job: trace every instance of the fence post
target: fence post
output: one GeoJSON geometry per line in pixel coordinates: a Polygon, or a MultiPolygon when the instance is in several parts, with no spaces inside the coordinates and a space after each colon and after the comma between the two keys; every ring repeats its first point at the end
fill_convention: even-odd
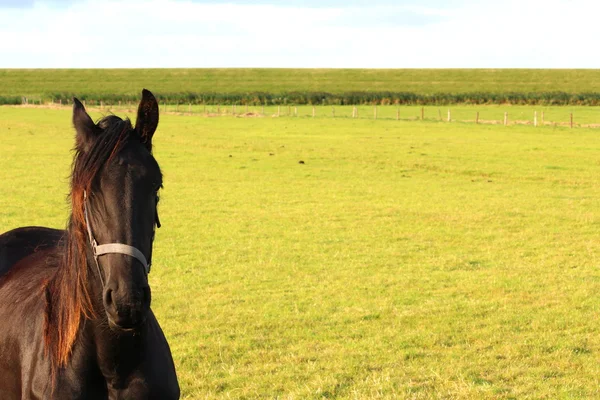
{"type": "Polygon", "coordinates": [[[316,112],[315,107],[313,104],[312,109],[312,116],[314,119],[316,112]]]}
{"type": "Polygon", "coordinates": [[[534,111],[534,127],[537,127],[537,111],[534,111]]]}
{"type": "Polygon", "coordinates": [[[508,122],[508,112],[505,112],[504,115],[504,126],[507,126],[508,122]]]}
{"type": "Polygon", "coordinates": [[[571,111],[570,116],[570,128],[573,128],[573,114],[571,111]]]}
{"type": "Polygon", "coordinates": [[[476,117],[476,124],[479,124],[479,113],[477,110],[476,117]]]}
{"type": "Polygon", "coordinates": [[[451,113],[450,109],[448,109],[447,116],[447,122],[451,122],[451,113]]]}
{"type": "Polygon", "coordinates": [[[423,122],[424,118],[424,107],[422,107],[421,110],[421,119],[423,122]]]}
{"type": "Polygon", "coordinates": [[[295,116],[297,117],[298,116],[297,107],[298,106],[295,106],[294,111],[295,116]]]}

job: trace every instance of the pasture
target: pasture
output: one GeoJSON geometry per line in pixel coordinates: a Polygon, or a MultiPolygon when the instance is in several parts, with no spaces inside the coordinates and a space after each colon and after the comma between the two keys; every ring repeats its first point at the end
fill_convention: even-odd
{"type": "MultiPolygon", "coordinates": [[[[154,310],[170,342],[184,399],[257,398],[303,399],[308,398],[458,398],[462,399],[533,398],[588,398],[600,396],[600,336],[598,332],[600,273],[600,130],[581,128],[477,125],[473,124],[340,118],[212,118],[163,114],[155,139],[155,153],[165,177],[160,206],[162,228],[157,231],[151,283],[154,310]]],[[[70,110],[0,107],[0,232],[22,225],[64,226],[67,218],[66,194],[73,141],[70,110]]]]}

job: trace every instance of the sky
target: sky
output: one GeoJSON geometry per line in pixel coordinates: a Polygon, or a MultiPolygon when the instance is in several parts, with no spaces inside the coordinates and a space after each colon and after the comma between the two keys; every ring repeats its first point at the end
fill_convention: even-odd
{"type": "Polygon", "coordinates": [[[304,1],[242,0],[219,1],[203,0],[78,0],[0,0],[0,68],[186,68],[231,67],[292,68],[600,68],[600,52],[596,48],[600,34],[598,19],[600,4],[597,0],[339,0],[304,1]]]}

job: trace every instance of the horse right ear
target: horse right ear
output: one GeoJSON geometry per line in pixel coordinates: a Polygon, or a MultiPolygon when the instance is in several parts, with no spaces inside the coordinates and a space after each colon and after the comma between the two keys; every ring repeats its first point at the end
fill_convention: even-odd
{"type": "Polygon", "coordinates": [[[73,122],[76,132],[76,145],[78,150],[83,151],[88,151],[97,132],[97,128],[90,116],[87,113],[82,103],[77,98],[73,98],[73,122]]]}

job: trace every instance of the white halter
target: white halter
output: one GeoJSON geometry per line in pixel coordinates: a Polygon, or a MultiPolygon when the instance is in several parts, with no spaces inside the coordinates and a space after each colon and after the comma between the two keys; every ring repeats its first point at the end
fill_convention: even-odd
{"type": "Polygon", "coordinates": [[[84,192],[84,213],[86,225],[91,246],[92,246],[94,258],[97,266],[99,275],[103,285],[104,283],[100,270],[98,261],[98,257],[105,254],[110,254],[112,253],[128,255],[140,261],[144,267],[146,274],[149,274],[152,263],[148,263],[143,253],[138,249],[129,245],[118,243],[109,243],[111,244],[98,245],[92,234],[91,227],[88,217],[87,206],[87,195],[85,190],[84,192]]]}

